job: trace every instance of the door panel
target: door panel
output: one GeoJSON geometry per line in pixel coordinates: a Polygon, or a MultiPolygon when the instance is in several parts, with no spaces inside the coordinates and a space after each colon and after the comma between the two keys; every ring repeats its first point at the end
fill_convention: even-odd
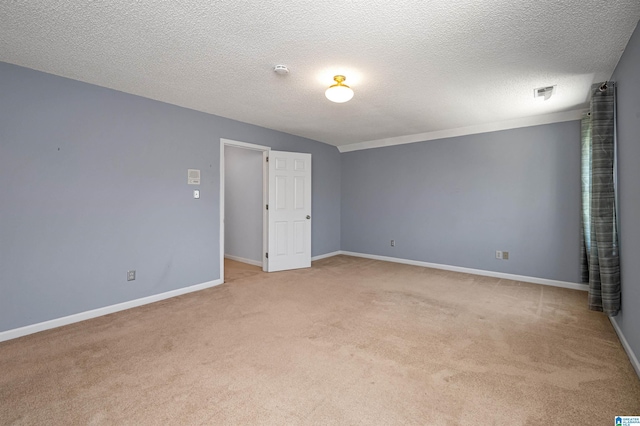
{"type": "Polygon", "coordinates": [[[294,207],[297,211],[305,208],[305,178],[297,175],[294,179],[294,207]]]}
{"type": "Polygon", "coordinates": [[[268,224],[268,252],[269,256],[267,260],[269,272],[308,267],[311,267],[311,155],[298,153],[274,151],[270,151],[269,158],[269,197],[268,224]]]}
{"type": "Polygon", "coordinates": [[[276,182],[275,195],[275,205],[277,210],[286,210],[287,206],[286,200],[287,196],[286,191],[287,193],[287,180],[286,176],[280,176],[276,175],[275,178],[276,182]]]}

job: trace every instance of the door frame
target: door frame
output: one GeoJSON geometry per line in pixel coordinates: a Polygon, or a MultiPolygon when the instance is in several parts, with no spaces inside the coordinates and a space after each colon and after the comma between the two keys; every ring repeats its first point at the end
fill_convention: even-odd
{"type": "Polygon", "coordinates": [[[268,168],[265,160],[271,150],[271,147],[221,138],[220,141],[220,260],[220,279],[224,282],[225,221],[225,171],[224,152],[225,146],[229,146],[263,152],[263,207],[263,235],[262,271],[267,271],[267,260],[265,257],[268,245],[268,220],[266,206],[268,203],[268,168]]]}

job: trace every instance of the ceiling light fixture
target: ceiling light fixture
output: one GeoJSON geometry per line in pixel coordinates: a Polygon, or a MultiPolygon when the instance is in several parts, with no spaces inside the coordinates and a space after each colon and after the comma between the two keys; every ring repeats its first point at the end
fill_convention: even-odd
{"type": "Polygon", "coordinates": [[[352,99],[354,95],[353,90],[347,85],[342,83],[346,80],[346,77],[342,75],[335,75],[334,79],[336,83],[328,88],[325,92],[325,96],[331,101],[337,103],[343,103],[348,101],[352,99]]]}

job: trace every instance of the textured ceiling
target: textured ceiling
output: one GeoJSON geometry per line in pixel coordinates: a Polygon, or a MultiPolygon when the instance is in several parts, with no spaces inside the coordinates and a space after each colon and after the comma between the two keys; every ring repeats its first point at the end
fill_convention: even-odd
{"type": "Polygon", "coordinates": [[[5,0],[0,3],[0,61],[7,62],[314,139],[337,146],[480,125],[584,108],[591,82],[609,79],[640,17],[640,0],[562,0],[394,0],[337,1],[322,0],[291,2],[268,0],[227,1],[195,0],[191,2],[150,0],[102,1],[5,0]],[[323,95],[337,73],[345,74],[356,96],[346,104],[332,104],[323,95]],[[557,84],[557,93],[548,101],[533,100],[533,88],[557,84]],[[283,77],[271,70],[277,64],[286,64],[292,72],[283,77]]]}

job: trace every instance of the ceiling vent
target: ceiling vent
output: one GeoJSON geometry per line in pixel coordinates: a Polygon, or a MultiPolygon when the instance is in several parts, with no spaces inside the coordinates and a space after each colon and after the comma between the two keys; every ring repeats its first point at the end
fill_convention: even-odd
{"type": "Polygon", "coordinates": [[[534,98],[542,98],[546,101],[547,100],[552,96],[555,91],[556,87],[556,85],[552,86],[550,86],[538,88],[534,89],[534,98]]]}

